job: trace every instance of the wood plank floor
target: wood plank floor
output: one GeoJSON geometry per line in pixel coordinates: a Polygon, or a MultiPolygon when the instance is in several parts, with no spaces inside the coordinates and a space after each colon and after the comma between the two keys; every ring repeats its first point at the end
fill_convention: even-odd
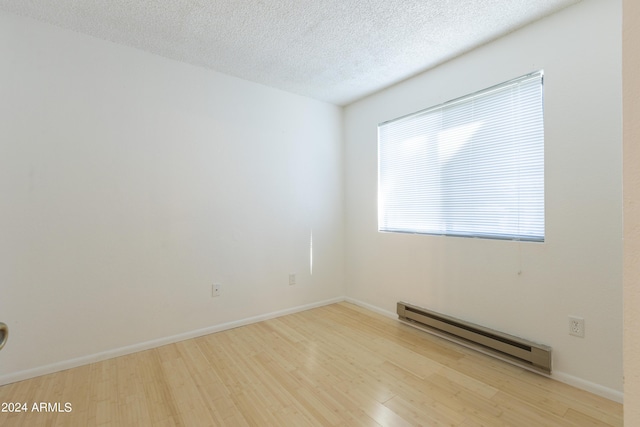
{"type": "Polygon", "coordinates": [[[448,342],[351,304],[339,303],[267,321],[0,387],[0,402],[27,402],[27,413],[0,413],[0,426],[389,426],[578,426],[622,426],[622,405],[512,366],[448,342]],[[38,412],[31,409],[40,402],[51,403],[54,409],[65,411],[65,403],[71,403],[71,412],[38,412]]]}

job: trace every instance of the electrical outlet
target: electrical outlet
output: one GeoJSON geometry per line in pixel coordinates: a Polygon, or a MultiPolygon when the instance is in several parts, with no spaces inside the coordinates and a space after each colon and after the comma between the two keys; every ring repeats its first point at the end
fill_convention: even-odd
{"type": "Polygon", "coordinates": [[[296,284],[296,274],[294,273],[290,273],[289,276],[289,285],[292,286],[296,284]]]}
{"type": "Polygon", "coordinates": [[[579,337],[584,338],[585,334],[585,322],[583,318],[573,316],[569,316],[569,334],[575,336],[579,337]]]}
{"type": "Polygon", "coordinates": [[[220,296],[220,291],[221,285],[219,284],[213,284],[212,287],[212,292],[211,296],[213,297],[217,297],[220,296]]]}

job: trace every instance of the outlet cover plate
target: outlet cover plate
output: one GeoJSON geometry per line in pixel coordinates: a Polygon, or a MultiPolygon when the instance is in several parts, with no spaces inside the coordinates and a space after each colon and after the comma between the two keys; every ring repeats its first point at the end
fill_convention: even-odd
{"type": "Polygon", "coordinates": [[[578,337],[585,338],[585,323],[584,318],[573,316],[569,316],[569,334],[578,337]]]}

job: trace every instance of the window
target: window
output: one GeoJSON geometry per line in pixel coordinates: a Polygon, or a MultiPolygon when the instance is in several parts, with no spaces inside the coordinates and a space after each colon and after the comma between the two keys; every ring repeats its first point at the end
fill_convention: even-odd
{"type": "Polygon", "coordinates": [[[544,241],[544,138],[543,115],[543,72],[539,71],[422,111],[380,124],[378,128],[378,215],[379,231],[534,241],[544,241]]]}

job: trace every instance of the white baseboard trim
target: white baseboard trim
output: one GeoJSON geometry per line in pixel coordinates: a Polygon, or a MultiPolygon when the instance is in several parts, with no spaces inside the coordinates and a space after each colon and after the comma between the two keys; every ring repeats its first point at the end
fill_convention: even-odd
{"type": "Polygon", "coordinates": [[[552,371],[551,378],[558,381],[572,386],[605,398],[622,404],[623,402],[624,393],[620,391],[603,386],[559,371],[552,371]]]}
{"type": "MultiPolygon", "coordinates": [[[[559,371],[553,371],[549,377],[555,380],[572,386],[619,403],[623,403],[623,399],[624,393],[620,391],[603,386],[559,371]]],[[[398,315],[394,313],[353,298],[345,297],[345,301],[362,307],[387,317],[395,319],[398,319],[398,315]]]]}
{"type": "Polygon", "coordinates": [[[344,301],[354,304],[387,317],[394,319],[398,319],[398,314],[382,309],[378,307],[362,301],[348,297],[344,297],[344,301]]]}
{"type": "Polygon", "coordinates": [[[109,359],[150,349],[206,335],[239,327],[323,306],[344,301],[344,296],[294,307],[248,318],[212,326],[167,337],[161,338],[85,356],[59,362],[35,368],[0,376],[0,386],[36,377],[61,371],[109,359]]]}

